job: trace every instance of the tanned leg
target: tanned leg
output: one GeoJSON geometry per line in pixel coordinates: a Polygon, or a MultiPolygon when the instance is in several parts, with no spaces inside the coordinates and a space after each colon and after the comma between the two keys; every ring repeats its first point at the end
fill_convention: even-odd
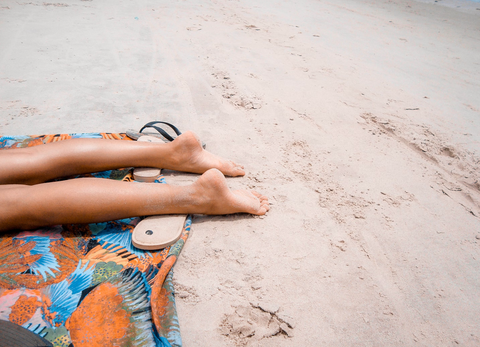
{"type": "Polygon", "coordinates": [[[196,173],[202,173],[214,167],[227,176],[241,176],[245,174],[243,167],[231,161],[219,157],[203,149],[196,135],[191,132],[185,132],[170,143],[157,143],[93,139],[73,139],[27,148],[22,148],[0,151],[0,184],[35,184],[49,181],[56,178],[126,167],[156,167],[166,169],[196,173]]]}
{"type": "Polygon", "coordinates": [[[0,207],[0,230],[23,229],[33,229],[50,225],[69,223],[92,223],[137,216],[161,214],[227,214],[240,212],[262,215],[268,211],[269,207],[267,198],[253,191],[230,191],[226,184],[224,174],[231,176],[241,176],[245,174],[243,167],[205,151],[196,136],[190,132],[185,132],[172,142],[166,144],[95,139],[73,139],[34,147],[0,151],[0,193],[2,200],[0,207]],[[115,169],[122,167],[155,167],[203,174],[193,185],[180,187],[156,184],[114,181],[105,179],[85,178],[54,182],[47,182],[56,178],[79,174],[115,169]]]}
{"type": "Polygon", "coordinates": [[[10,185],[0,186],[2,201],[0,208],[0,231],[19,229],[28,230],[50,225],[70,223],[92,223],[137,216],[163,214],[227,214],[241,212],[262,215],[268,211],[269,207],[267,198],[253,191],[232,191],[227,187],[224,175],[217,168],[206,171],[194,184],[187,186],[172,186],[165,184],[126,182],[95,178],[84,178],[33,185],[10,185]]]}

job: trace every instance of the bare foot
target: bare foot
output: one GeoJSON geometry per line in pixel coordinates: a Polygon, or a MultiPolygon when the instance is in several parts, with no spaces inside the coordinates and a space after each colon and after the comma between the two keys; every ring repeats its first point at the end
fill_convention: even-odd
{"type": "Polygon", "coordinates": [[[264,215],[269,209],[268,198],[254,191],[246,190],[239,190],[233,191],[228,188],[224,175],[218,169],[210,169],[203,174],[195,183],[190,186],[192,190],[191,194],[199,210],[194,213],[213,215],[220,215],[236,213],[248,213],[256,215],[264,215]]]}
{"type": "Polygon", "coordinates": [[[231,176],[242,176],[246,174],[243,167],[231,161],[215,155],[203,149],[200,141],[196,135],[192,132],[186,131],[178,137],[171,143],[174,147],[171,167],[165,167],[163,168],[194,173],[203,173],[210,169],[214,168],[220,170],[224,175],[231,176]]]}

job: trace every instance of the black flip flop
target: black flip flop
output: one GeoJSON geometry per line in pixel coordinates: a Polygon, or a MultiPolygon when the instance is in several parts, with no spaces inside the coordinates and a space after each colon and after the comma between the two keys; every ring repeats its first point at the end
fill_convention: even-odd
{"type": "MultiPolygon", "coordinates": [[[[134,140],[138,140],[138,138],[144,135],[154,136],[160,138],[166,142],[171,142],[176,138],[171,135],[164,129],[156,124],[163,124],[169,127],[175,132],[176,136],[183,134],[177,127],[170,123],[162,121],[153,121],[146,124],[141,128],[139,132],[136,132],[132,130],[127,130],[126,135],[130,138],[134,140]],[[147,133],[143,133],[144,130],[150,128],[157,130],[158,134],[147,133]]],[[[206,144],[202,141],[202,146],[205,150],[206,144]]]]}
{"type": "Polygon", "coordinates": [[[0,320],[0,347],[53,347],[53,344],[34,333],[20,326],[9,321],[0,320]]]}
{"type": "Polygon", "coordinates": [[[147,128],[152,128],[159,132],[163,137],[169,141],[173,141],[175,139],[169,133],[162,128],[158,126],[155,125],[158,124],[164,124],[168,126],[175,132],[177,136],[181,135],[181,131],[178,128],[171,124],[166,122],[160,121],[153,121],[146,124],[140,129],[139,133],[142,133],[143,130],[147,128]]]}

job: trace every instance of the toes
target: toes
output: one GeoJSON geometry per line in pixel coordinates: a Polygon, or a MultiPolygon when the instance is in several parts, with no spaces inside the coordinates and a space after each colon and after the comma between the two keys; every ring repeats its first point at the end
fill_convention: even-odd
{"type": "Polygon", "coordinates": [[[266,202],[261,203],[262,207],[264,207],[266,210],[267,211],[271,210],[270,209],[270,203],[269,205],[268,201],[264,201],[266,202]]]}
{"type": "Polygon", "coordinates": [[[252,194],[260,200],[260,202],[264,202],[264,201],[268,203],[268,198],[255,191],[251,191],[252,194]]]}
{"type": "Polygon", "coordinates": [[[260,199],[262,196],[261,194],[255,191],[251,190],[250,192],[256,197],[260,199]]]}
{"type": "Polygon", "coordinates": [[[245,172],[242,167],[236,167],[233,169],[233,173],[232,176],[244,176],[245,174],[245,172]]]}
{"type": "Polygon", "coordinates": [[[264,215],[269,211],[269,207],[268,205],[266,206],[262,205],[259,209],[256,214],[259,215],[264,215]]]}
{"type": "Polygon", "coordinates": [[[228,174],[230,176],[241,176],[245,175],[244,167],[235,163],[231,161],[230,161],[228,166],[226,169],[227,172],[225,173],[228,174]]]}
{"type": "Polygon", "coordinates": [[[255,214],[259,215],[263,215],[270,210],[270,205],[268,201],[268,198],[255,191],[250,191],[250,192],[255,198],[259,200],[260,204],[260,206],[256,213],[255,214]]]}

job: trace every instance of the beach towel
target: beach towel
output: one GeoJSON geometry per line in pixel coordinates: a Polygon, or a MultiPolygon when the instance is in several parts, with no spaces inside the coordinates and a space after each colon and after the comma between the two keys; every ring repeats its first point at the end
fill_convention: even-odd
{"type": "MultiPolygon", "coordinates": [[[[24,327],[48,340],[55,346],[181,346],[180,330],[175,306],[172,268],[188,237],[192,220],[188,217],[181,238],[172,246],[156,251],[143,251],[135,248],[131,242],[132,231],[141,218],[132,218],[85,225],[59,225],[32,231],[9,232],[0,234],[0,319],[9,321],[24,327]]],[[[129,141],[125,134],[111,133],[83,133],[34,136],[0,137],[0,149],[27,147],[73,138],[98,138],[129,141]]],[[[95,173],[83,176],[120,180],[133,181],[130,168],[95,173]]],[[[161,176],[155,183],[165,183],[165,179],[161,176]]]]}

